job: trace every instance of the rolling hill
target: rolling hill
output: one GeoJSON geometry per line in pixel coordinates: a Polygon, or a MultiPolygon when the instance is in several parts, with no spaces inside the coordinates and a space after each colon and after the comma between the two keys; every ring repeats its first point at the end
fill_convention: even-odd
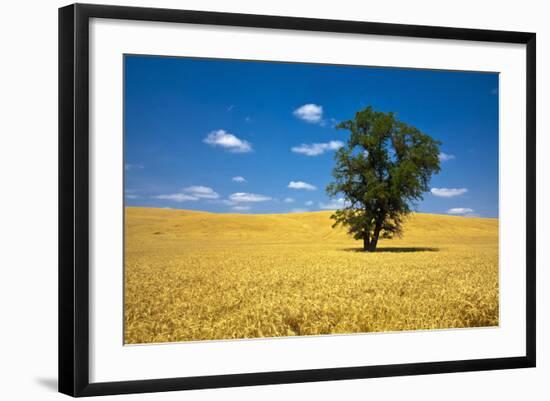
{"type": "Polygon", "coordinates": [[[183,210],[144,208],[126,208],[125,216],[125,343],[140,343],[366,332],[490,326],[498,325],[498,219],[456,217],[444,215],[414,214],[406,221],[403,238],[381,241],[377,253],[360,253],[361,243],[352,239],[341,228],[333,229],[329,211],[271,215],[221,214],[183,210]]]}

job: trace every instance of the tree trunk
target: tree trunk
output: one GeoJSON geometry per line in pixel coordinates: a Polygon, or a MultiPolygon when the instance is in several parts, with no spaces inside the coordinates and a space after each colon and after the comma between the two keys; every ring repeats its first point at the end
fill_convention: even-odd
{"type": "Polygon", "coordinates": [[[370,234],[371,233],[368,232],[364,233],[363,242],[363,251],[368,252],[370,249],[370,234]]]}
{"type": "Polygon", "coordinates": [[[372,238],[370,242],[370,249],[369,247],[370,252],[375,252],[376,250],[377,244],[379,237],[379,233],[380,235],[381,228],[377,227],[375,227],[372,238]]]}

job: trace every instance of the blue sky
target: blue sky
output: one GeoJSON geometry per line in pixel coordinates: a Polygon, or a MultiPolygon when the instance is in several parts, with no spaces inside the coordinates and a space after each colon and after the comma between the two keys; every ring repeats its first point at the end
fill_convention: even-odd
{"type": "Polygon", "coordinates": [[[347,140],[348,132],[333,128],[336,122],[353,118],[355,112],[369,105],[380,111],[395,111],[399,119],[412,125],[442,142],[441,172],[431,179],[431,190],[417,206],[418,212],[498,217],[498,74],[486,73],[304,64],[139,56],[127,55],[125,59],[125,144],[125,200],[127,206],[167,207],[226,213],[278,213],[332,209],[339,205],[339,199],[329,199],[324,189],[331,180],[334,150],[347,140]]]}

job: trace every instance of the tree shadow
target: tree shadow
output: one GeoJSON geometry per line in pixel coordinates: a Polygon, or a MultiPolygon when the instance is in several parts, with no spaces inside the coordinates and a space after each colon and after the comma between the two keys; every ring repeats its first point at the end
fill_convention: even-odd
{"type": "MultiPolygon", "coordinates": [[[[433,247],[378,247],[374,253],[403,253],[424,252],[437,252],[441,249],[433,247]]],[[[362,247],[356,247],[352,248],[345,248],[341,250],[349,252],[354,252],[369,253],[364,251],[362,247]]]]}

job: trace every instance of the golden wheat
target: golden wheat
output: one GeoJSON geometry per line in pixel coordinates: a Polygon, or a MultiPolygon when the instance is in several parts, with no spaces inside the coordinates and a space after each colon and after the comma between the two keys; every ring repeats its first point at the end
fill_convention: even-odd
{"type": "Polygon", "coordinates": [[[145,208],[126,208],[125,264],[125,340],[127,344],[182,341],[429,329],[476,327],[498,325],[499,308],[498,271],[498,220],[421,214],[412,215],[407,222],[403,239],[381,241],[377,253],[359,253],[360,243],[351,239],[342,231],[331,228],[330,212],[265,215],[217,214],[202,212],[145,208]]]}

